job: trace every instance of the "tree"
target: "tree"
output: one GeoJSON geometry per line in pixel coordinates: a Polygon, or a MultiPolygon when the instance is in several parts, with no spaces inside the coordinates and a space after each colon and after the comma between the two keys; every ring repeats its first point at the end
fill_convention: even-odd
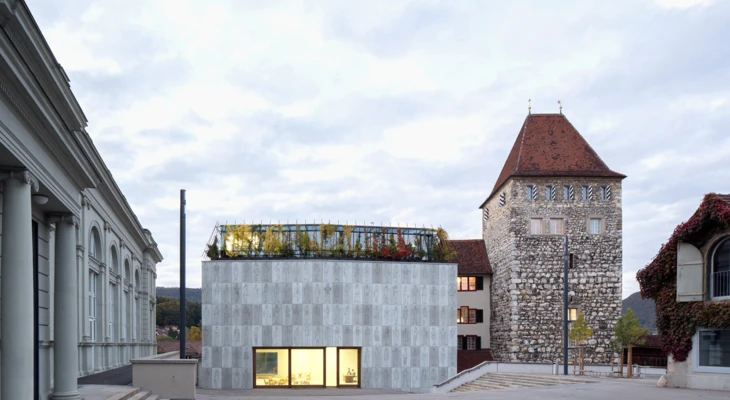
{"type": "Polygon", "coordinates": [[[196,326],[192,326],[189,330],[187,338],[190,340],[201,340],[202,338],[202,334],[200,329],[196,326]]]}
{"type": "Polygon", "coordinates": [[[593,330],[588,325],[585,320],[584,313],[580,313],[577,318],[572,327],[569,333],[569,339],[575,340],[579,348],[579,364],[580,374],[583,375],[584,369],[584,358],[585,354],[584,349],[584,342],[593,334],[593,330]]]}
{"type": "Polygon", "coordinates": [[[643,344],[644,340],[641,338],[649,331],[641,326],[632,309],[628,308],[627,310],[618,321],[614,328],[614,333],[617,341],[621,347],[621,359],[619,369],[620,376],[623,376],[623,349],[628,348],[628,366],[627,377],[631,378],[633,376],[632,365],[632,350],[634,345],[643,344]]]}

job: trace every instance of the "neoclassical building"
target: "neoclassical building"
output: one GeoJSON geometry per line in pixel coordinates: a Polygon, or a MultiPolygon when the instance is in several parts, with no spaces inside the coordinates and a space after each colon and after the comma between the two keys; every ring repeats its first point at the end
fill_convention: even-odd
{"type": "Polygon", "coordinates": [[[156,265],[162,257],[150,232],[142,227],[97,151],[85,128],[87,121],[70,88],[69,80],[44,39],[26,4],[19,0],[0,0],[0,255],[0,399],[78,399],[77,377],[127,364],[130,358],[154,354],[156,348],[154,331],[156,265]]]}

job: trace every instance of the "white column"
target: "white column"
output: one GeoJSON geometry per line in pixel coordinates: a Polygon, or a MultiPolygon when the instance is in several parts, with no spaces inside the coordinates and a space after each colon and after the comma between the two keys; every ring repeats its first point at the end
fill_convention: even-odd
{"type": "Polygon", "coordinates": [[[76,232],[79,222],[75,216],[69,215],[51,217],[56,224],[55,255],[55,304],[54,315],[56,323],[54,349],[54,386],[52,398],[65,400],[80,399],[77,385],[78,373],[78,353],[77,328],[78,311],[76,301],[77,290],[76,269],[76,232]]]}
{"type": "Polygon", "coordinates": [[[33,322],[33,259],[31,189],[38,190],[38,183],[28,171],[0,172],[0,180],[4,181],[3,192],[2,249],[1,280],[2,304],[1,308],[2,322],[0,330],[2,341],[0,366],[2,386],[0,393],[1,399],[32,399],[34,395],[33,351],[34,345],[33,322]]]}

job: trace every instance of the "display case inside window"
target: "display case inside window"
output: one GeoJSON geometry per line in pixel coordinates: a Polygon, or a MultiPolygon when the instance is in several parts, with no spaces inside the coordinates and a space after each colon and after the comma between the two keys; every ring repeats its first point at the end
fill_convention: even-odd
{"type": "Polygon", "coordinates": [[[357,386],[359,381],[360,374],[359,367],[359,353],[358,349],[343,348],[339,348],[339,377],[339,386],[357,386]]]}

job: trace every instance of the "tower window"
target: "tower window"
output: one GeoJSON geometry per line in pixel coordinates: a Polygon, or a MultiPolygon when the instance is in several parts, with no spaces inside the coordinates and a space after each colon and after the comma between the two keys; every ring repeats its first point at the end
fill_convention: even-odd
{"type": "Polygon", "coordinates": [[[562,218],[551,218],[550,221],[549,230],[550,228],[550,234],[564,234],[564,219],[562,218]]]}
{"type": "Polygon", "coordinates": [[[530,223],[530,233],[534,235],[539,235],[543,233],[543,222],[542,218],[531,218],[530,223]]]}
{"type": "Polygon", "coordinates": [[[602,223],[602,219],[600,218],[590,218],[589,221],[589,234],[596,235],[601,234],[602,230],[601,227],[602,223]]]}
{"type": "Polygon", "coordinates": [[[549,185],[547,186],[546,187],[546,200],[552,201],[556,200],[556,190],[554,185],[549,185]]]}
{"type": "Polygon", "coordinates": [[[506,196],[505,192],[502,192],[499,196],[499,206],[503,208],[506,202],[506,196]]]}
{"type": "Polygon", "coordinates": [[[592,200],[593,196],[593,191],[592,186],[587,185],[583,185],[585,186],[582,186],[582,197],[583,201],[587,201],[592,200]]]}
{"type": "Polygon", "coordinates": [[[488,221],[489,219],[489,210],[488,208],[484,208],[483,213],[483,217],[485,221],[488,221]]]}
{"type": "Polygon", "coordinates": [[[601,200],[610,200],[611,198],[611,187],[607,185],[608,186],[601,186],[600,197],[601,200]]]}
{"type": "Polygon", "coordinates": [[[575,198],[574,189],[573,185],[567,185],[563,186],[563,199],[566,200],[574,200],[575,198]]]}
{"type": "Polygon", "coordinates": [[[534,185],[527,185],[526,188],[526,199],[529,200],[536,200],[537,198],[537,187],[534,185]]]}

